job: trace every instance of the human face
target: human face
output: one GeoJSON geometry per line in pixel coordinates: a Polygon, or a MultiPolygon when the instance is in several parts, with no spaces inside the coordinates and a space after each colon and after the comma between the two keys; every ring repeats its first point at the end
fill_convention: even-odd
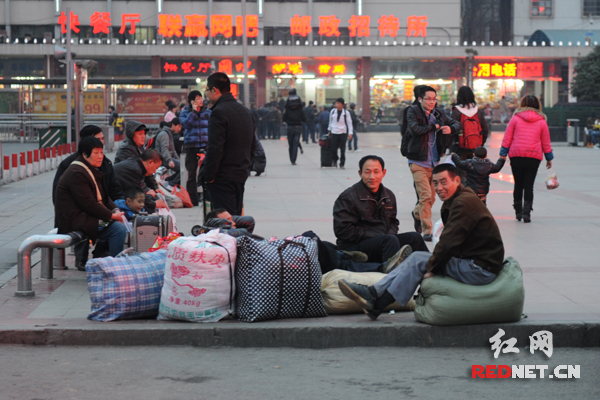
{"type": "Polygon", "coordinates": [[[376,160],[367,160],[364,164],[362,170],[358,171],[362,181],[369,190],[374,193],[378,191],[382,181],[386,174],[386,170],[382,168],[380,162],[376,160]]]}
{"type": "Polygon", "coordinates": [[[340,102],[335,102],[335,106],[338,110],[342,110],[344,106],[344,104],[340,102]]]}
{"type": "Polygon", "coordinates": [[[145,144],[146,138],[146,131],[144,130],[134,131],[133,139],[134,143],[139,147],[143,146],[145,144]]]}
{"type": "Polygon", "coordinates": [[[144,208],[145,202],[145,195],[142,193],[138,193],[135,199],[126,198],[126,204],[133,212],[138,213],[144,208]]]}
{"type": "Polygon", "coordinates": [[[218,218],[226,219],[231,222],[232,226],[232,228],[236,228],[236,225],[230,213],[226,211],[223,212],[217,215],[217,219],[218,218]]]}
{"type": "Polygon", "coordinates": [[[443,171],[433,175],[432,179],[433,187],[441,201],[445,201],[451,198],[456,192],[461,183],[461,179],[458,175],[453,178],[452,179],[447,171],[443,171]]]}
{"type": "Polygon", "coordinates": [[[155,173],[157,169],[161,166],[161,163],[158,163],[153,160],[149,160],[145,162],[146,174],[144,175],[149,176],[155,173]]]}
{"type": "Polygon", "coordinates": [[[93,136],[101,141],[104,146],[105,144],[105,140],[104,140],[105,138],[103,132],[100,132],[97,134],[93,136]]]}
{"type": "Polygon", "coordinates": [[[93,149],[90,156],[88,158],[84,153],[84,159],[93,167],[98,168],[102,165],[103,157],[104,159],[103,149],[101,148],[96,148],[94,149],[93,149]]]}
{"type": "Polygon", "coordinates": [[[213,87],[209,88],[207,87],[205,91],[205,93],[209,101],[212,103],[216,102],[216,100],[220,97],[220,93],[217,89],[213,87]]]}
{"type": "Polygon", "coordinates": [[[424,110],[428,111],[429,112],[433,110],[436,104],[437,100],[436,93],[432,91],[428,91],[428,93],[427,91],[422,99],[421,97],[421,104],[424,110]]]}
{"type": "Polygon", "coordinates": [[[171,129],[172,129],[174,133],[179,133],[181,130],[182,126],[180,125],[173,125],[171,129]]]}

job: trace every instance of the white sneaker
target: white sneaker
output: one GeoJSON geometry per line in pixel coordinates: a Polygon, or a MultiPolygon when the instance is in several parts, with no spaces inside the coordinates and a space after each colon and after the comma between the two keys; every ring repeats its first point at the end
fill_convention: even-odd
{"type": "Polygon", "coordinates": [[[355,149],[357,150],[353,150],[356,152],[361,152],[361,149],[355,149]]]}
{"type": "Polygon", "coordinates": [[[600,149],[600,145],[596,144],[598,145],[594,145],[593,148],[596,149],[600,149]]]}

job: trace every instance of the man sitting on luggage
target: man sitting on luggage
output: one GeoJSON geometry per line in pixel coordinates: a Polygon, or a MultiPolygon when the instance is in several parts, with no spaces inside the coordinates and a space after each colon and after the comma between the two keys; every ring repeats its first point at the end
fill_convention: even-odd
{"type": "Polygon", "coordinates": [[[503,268],[504,248],[499,229],[491,213],[472,190],[463,186],[455,166],[448,164],[440,164],[433,169],[432,179],[434,188],[442,203],[441,212],[444,228],[433,254],[418,251],[413,253],[402,263],[388,275],[371,287],[340,280],[339,286],[344,295],[356,302],[371,319],[375,320],[387,306],[395,301],[404,306],[412,297],[421,281],[437,274],[446,275],[460,282],[471,285],[485,285],[491,283],[503,268]]]}
{"type": "Polygon", "coordinates": [[[381,182],[386,173],[384,162],[382,158],[374,155],[369,155],[362,158],[359,163],[359,175],[361,180],[343,192],[336,201],[333,209],[334,225],[334,232],[337,238],[337,246],[342,250],[359,251],[367,254],[369,261],[379,263],[385,262],[405,246],[410,246],[413,251],[429,251],[420,234],[413,232],[398,234],[399,221],[396,217],[397,212],[395,196],[391,191],[383,186],[381,182]]]}
{"type": "MultiPolygon", "coordinates": [[[[82,231],[91,240],[101,239],[108,242],[110,255],[115,256],[122,251],[126,235],[126,229],[122,222],[122,214],[109,196],[102,173],[99,169],[104,158],[102,141],[94,137],[86,137],[79,142],[78,151],[80,156],[67,168],[57,184],[55,196],[55,225],[58,229],[58,234],[65,234],[75,231],[82,231]]],[[[76,264],[77,269],[85,271],[85,264],[76,264]]]]}
{"type": "Polygon", "coordinates": [[[148,149],[142,153],[140,158],[133,157],[114,165],[115,174],[120,183],[121,187],[126,191],[132,187],[136,187],[140,188],[144,191],[146,196],[145,201],[145,208],[148,213],[154,213],[156,208],[166,208],[164,201],[158,199],[156,193],[162,191],[157,186],[151,187],[145,186],[148,181],[145,177],[152,176],[162,163],[162,159],[159,153],[153,149],[148,149]]]}

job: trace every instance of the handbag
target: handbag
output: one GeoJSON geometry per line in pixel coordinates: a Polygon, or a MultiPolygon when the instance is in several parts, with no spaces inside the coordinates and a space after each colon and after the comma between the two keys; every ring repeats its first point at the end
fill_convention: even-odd
{"type": "Polygon", "coordinates": [[[249,322],[283,318],[323,317],[327,315],[320,289],[321,285],[321,269],[318,261],[316,240],[304,237],[267,242],[244,236],[237,239],[238,251],[236,266],[237,306],[239,320],[249,322]]]}

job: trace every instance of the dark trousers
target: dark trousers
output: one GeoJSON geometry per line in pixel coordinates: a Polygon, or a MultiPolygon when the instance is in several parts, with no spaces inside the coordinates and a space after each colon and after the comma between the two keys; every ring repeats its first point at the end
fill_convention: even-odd
{"type": "Polygon", "coordinates": [[[302,125],[287,125],[287,135],[289,150],[289,155],[290,161],[293,165],[296,162],[298,150],[300,143],[300,137],[302,133],[302,125]]]}
{"type": "Polygon", "coordinates": [[[365,263],[356,263],[351,260],[346,259],[342,259],[336,245],[326,241],[321,241],[319,237],[312,231],[309,231],[302,234],[302,236],[309,237],[313,237],[317,239],[318,259],[323,275],[335,269],[340,269],[355,272],[382,272],[382,263],[373,263],[369,262],[365,263]]]}
{"type": "Polygon", "coordinates": [[[258,124],[258,134],[260,139],[265,139],[268,129],[268,122],[266,121],[259,121],[258,124]]]}
{"type": "Polygon", "coordinates": [[[332,158],[335,164],[338,160],[340,161],[339,166],[342,167],[345,165],[345,153],[347,138],[348,134],[332,134],[331,136],[332,150],[331,148],[332,154],[332,158]],[[340,155],[338,158],[338,148],[340,151],[340,155]]]}
{"type": "Polygon", "coordinates": [[[207,184],[207,189],[211,203],[212,209],[223,208],[228,211],[232,215],[238,216],[242,215],[243,205],[243,199],[245,182],[236,182],[224,179],[217,178],[214,182],[207,184]]]}
{"type": "Polygon", "coordinates": [[[186,189],[190,196],[191,201],[194,206],[197,206],[199,202],[198,195],[197,174],[199,157],[198,155],[200,148],[186,148],[185,151],[186,157],[185,162],[185,166],[187,173],[186,189]]]}
{"type": "Polygon", "coordinates": [[[403,245],[410,245],[413,251],[429,251],[421,235],[415,231],[394,235],[382,235],[372,238],[364,240],[356,244],[348,245],[344,246],[343,250],[355,251],[359,251],[367,254],[369,262],[382,263],[386,261],[400,250],[403,245]]]}
{"type": "Polygon", "coordinates": [[[533,201],[533,188],[538,169],[541,161],[535,158],[521,157],[510,157],[510,163],[514,179],[514,189],[513,194],[514,204],[520,204],[523,200],[523,191],[524,193],[524,201],[532,203],[533,201]]]}
{"type": "Polygon", "coordinates": [[[269,132],[268,134],[270,139],[276,139],[280,137],[280,124],[277,122],[273,121],[269,121],[269,132]]]}
{"type": "Polygon", "coordinates": [[[305,143],[309,143],[308,142],[309,137],[314,144],[316,142],[315,137],[315,124],[313,121],[309,121],[304,124],[303,136],[303,140],[305,143]]]}
{"type": "Polygon", "coordinates": [[[321,124],[319,125],[320,127],[320,132],[321,136],[329,134],[328,133],[328,126],[326,125],[321,124]]]}

